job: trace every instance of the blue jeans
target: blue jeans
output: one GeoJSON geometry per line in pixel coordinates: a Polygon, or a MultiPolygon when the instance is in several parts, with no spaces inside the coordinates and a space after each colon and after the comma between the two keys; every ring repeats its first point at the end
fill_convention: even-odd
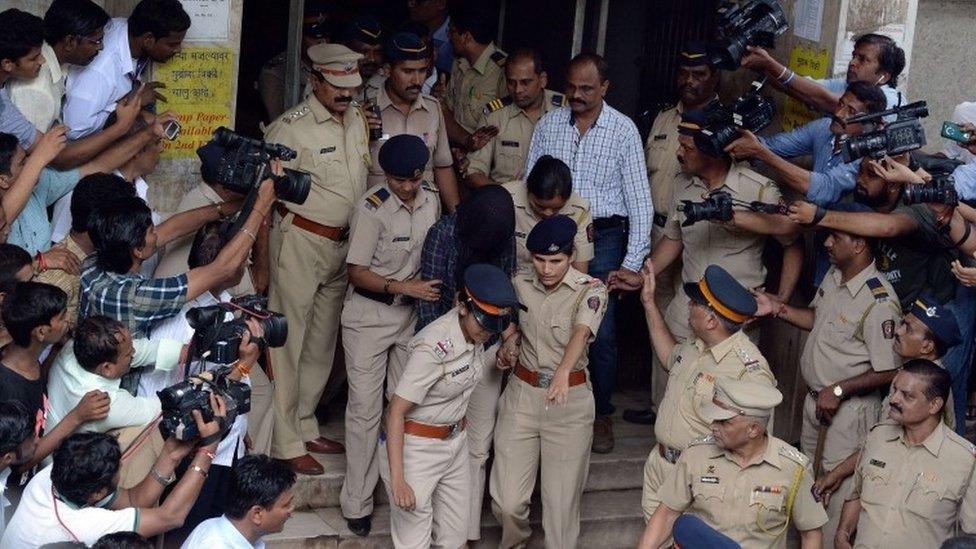
{"type": "Polygon", "coordinates": [[[957,434],[965,435],[965,414],[968,397],[968,383],[970,372],[970,368],[976,334],[976,293],[973,289],[960,285],[956,293],[956,298],[945,305],[956,315],[962,338],[962,342],[948,350],[942,362],[951,377],[952,383],[951,387],[953,399],[957,434]]]}
{"type": "MultiPolygon", "coordinates": [[[[610,295],[606,312],[595,338],[589,348],[589,367],[593,388],[596,416],[609,415],[615,411],[610,399],[614,388],[618,359],[615,323],[616,306],[618,299],[618,295],[610,295]]],[[[595,230],[594,241],[594,257],[589,266],[589,275],[605,281],[609,272],[619,269],[626,254],[627,234],[625,225],[595,230]]]]}

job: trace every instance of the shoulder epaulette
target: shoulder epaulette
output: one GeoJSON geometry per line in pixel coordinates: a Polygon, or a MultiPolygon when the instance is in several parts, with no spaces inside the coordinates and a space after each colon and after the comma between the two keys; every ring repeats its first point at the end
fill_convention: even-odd
{"type": "Polygon", "coordinates": [[[447,340],[442,340],[433,345],[432,349],[435,355],[439,360],[444,361],[451,353],[452,355],[454,345],[452,339],[445,339],[447,340]]]}
{"type": "Polygon", "coordinates": [[[760,363],[759,359],[753,357],[744,349],[738,347],[734,349],[736,354],[746,367],[748,369],[757,365],[760,363]]]}
{"type": "Polygon", "coordinates": [[[287,123],[291,123],[303,117],[309,113],[310,109],[307,105],[303,105],[300,109],[297,109],[284,115],[282,119],[287,123]]]}
{"type": "Polygon", "coordinates": [[[503,98],[497,98],[490,101],[484,106],[483,113],[486,115],[499,110],[513,103],[511,96],[507,96],[503,98]]]}
{"type": "Polygon", "coordinates": [[[565,96],[561,94],[553,94],[551,98],[551,104],[556,107],[561,107],[566,105],[567,101],[565,96]]]}
{"type": "Polygon", "coordinates": [[[689,442],[687,447],[690,448],[694,446],[703,445],[714,444],[715,441],[713,435],[710,434],[697,437],[693,439],[689,442]]]}
{"type": "Polygon", "coordinates": [[[366,198],[365,204],[368,209],[375,210],[385,202],[390,197],[390,192],[384,187],[382,187],[366,198]]]}
{"type": "Polygon", "coordinates": [[[506,65],[507,59],[507,54],[499,50],[497,50],[491,54],[490,59],[495,62],[498,66],[503,67],[506,65]]]}
{"type": "Polygon", "coordinates": [[[435,192],[438,190],[436,186],[428,180],[425,179],[421,181],[421,187],[428,191],[435,192]]]}
{"type": "Polygon", "coordinates": [[[959,435],[950,429],[946,428],[947,439],[951,440],[959,445],[965,449],[969,453],[976,456],[976,448],[973,444],[963,437],[959,435]]]}
{"type": "Polygon", "coordinates": [[[802,453],[794,447],[784,443],[779,449],[778,454],[797,463],[805,468],[810,460],[802,453]]]}
{"type": "Polygon", "coordinates": [[[879,301],[886,301],[890,296],[880,280],[877,277],[869,278],[866,283],[875,299],[879,301]]]}

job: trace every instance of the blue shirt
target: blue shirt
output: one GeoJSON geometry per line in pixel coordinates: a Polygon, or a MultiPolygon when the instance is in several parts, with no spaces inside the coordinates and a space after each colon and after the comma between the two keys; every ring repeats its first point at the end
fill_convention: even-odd
{"type": "Polygon", "coordinates": [[[965,200],[976,200],[976,163],[969,163],[958,167],[953,172],[953,176],[955,180],[955,187],[960,199],[965,200]]]}
{"type": "Polygon", "coordinates": [[[451,19],[448,17],[439,28],[432,33],[431,38],[437,50],[436,57],[434,65],[439,72],[450,75],[452,68],[454,59],[452,45],[448,38],[448,34],[447,30],[451,19]]]}
{"type": "Polygon", "coordinates": [[[47,214],[47,208],[75,187],[80,178],[79,170],[59,171],[47,168],[42,170],[38,181],[19,216],[11,224],[11,231],[8,237],[7,241],[24,249],[33,256],[38,252],[47,251],[51,246],[52,227],[47,214]]]}
{"type": "Polygon", "coordinates": [[[17,138],[20,145],[25,151],[30,149],[34,142],[38,132],[34,125],[17,109],[10,99],[6,88],[0,87],[0,133],[5,133],[10,134],[17,138]]]}
{"type": "Polygon", "coordinates": [[[851,191],[855,185],[861,159],[845,164],[841,151],[834,151],[835,136],[830,130],[831,118],[825,117],[806,124],[790,132],[786,132],[767,137],[759,137],[760,141],[774,153],[781,157],[788,158],[810,155],[813,161],[813,167],[806,197],[808,201],[818,205],[825,206],[837,202],[843,193],[851,191]]]}

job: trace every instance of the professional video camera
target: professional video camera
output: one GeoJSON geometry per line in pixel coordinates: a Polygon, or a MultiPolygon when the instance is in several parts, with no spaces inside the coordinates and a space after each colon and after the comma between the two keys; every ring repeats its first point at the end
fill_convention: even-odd
{"type": "Polygon", "coordinates": [[[789,24],[785,12],[777,0],[750,0],[739,5],[730,1],[723,3],[718,10],[718,40],[707,48],[711,65],[721,69],[734,70],[739,69],[741,60],[747,51],[747,46],[774,47],[774,37],[788,30],[789,24]]]}
{"type": "Polygon", "coordinates": [[[775,112],[774,104],[759,93],[765,83],[765,79],[751,83],[751,89],[733,102],[728,108],[716,101],[706,108],[706,126],[695,137],[695,143],[699,150],[712,157],[721,157],[726,147],[739,137],[739,128],[755,132],[762,130],[771,123],[775,112]]]}
{"type": "Polygon", "coordinates": [[[905,187],[903,195],[903,204],[910,205],[922,203],[932,203],[953,206],[957,205],[959,201],[958,193],[955,187],[955,178],[950,174],[939,174],[933,176],[932,180],[928,183],[912,184],[905,187]]]}
{"type": "Polygon", "coordinates": [[[230,364],[238,359],[238,348],[247,326],[246,319],[253,318],[259,321],[264,331],[263,339],[256,340],[260,348],[284,346],[287,338],[287,321],[285,316],[267,309],[267,298],[256,295],[234,297],[229,303],[219,303],[215,305],[191,308],[186,315],[187,321],[196,332],[191,348],[195,356],[217,364],[230,364]],[[225,320],[226,313],[242,313],[230,320],[225,320]]]}
{"type": "Polygon", "coordinates": [[[865,157],[880,159],[886,156],[892,156],[919,149],[926,144],[924,130],[919,119],[928,116],[927,102],[923,101],[917,102],[876,113],[862,114],[845,119],[844,124],[861,123],[875,123],[894,115],[896,120],[878,129],[844,139],[842,143],[843,157],[846,163],[865,157]]]}
{"type": "Polygon", "coordinates": [[[282,176],[273,175],[269,162],[274,159],[291,160],[297,157],[297,152],[281,144],[272,144],[242,136],[224,127],[219,127],[212,136],[213,142],[228,150],[220,160],[216,177],[218,183],[236,192],[246,194],[264,179],[271,177],[274,181],[276,195],[279,199],[303,205],[308,196],[311,184],[311,179],[309,174],[285,168],[282,176]]]}
{"type": "Polygon", "coordinates": [[[165,438],[173,437],[182,441],[196,439],[200,434],[191,411],[196,410],[200,411],[203,421],[208,423],[214,419],[214,413],[209,400],[211,393],[223,397],[226,409],[226,417],[216,438],[223,438],[230,429],[238,415],[249,413],[251,406],[251,388],[245,383],[228,379],[232,369],[226,366],[209,371],[203,372],[157,392],[162,408],[160,424],[160,430],[165,438]]]}
{"type": "Polygon", "coordinates": [[[787,214],[787,207],[782,204],[773,204],[757,201],[747,202],[733,198],[728,192],[719,190],[708,194],[703,201],[697,202],[686,200],[682,200],[677,209],[685,214],[685,220],[681,226],[689,226],[699,221],[707,220],[730,221],[733,217],[733,212],[735,205],[746,211],[770,214],[787,214]]]}

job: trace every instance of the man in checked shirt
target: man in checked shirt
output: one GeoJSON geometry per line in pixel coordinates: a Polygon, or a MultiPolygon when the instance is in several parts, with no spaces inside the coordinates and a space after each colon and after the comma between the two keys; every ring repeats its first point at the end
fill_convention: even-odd
{"type": "MultiPolygon", "coordinates": [[[[565,162],[571,168],[574,189],[590,203],[594,229],[594,257],[589,266],[589,274],[606,282],[610,290],[640,288],[641,279],[638,273],[644,257],[649,251],[653,210],[641,140],[635,125],[630,119],[607,104],[604,99],[609,85],[607,64],[599,55],[585,53],[576,56],[569,65],[565,95],[570,105],[552,110],[540,120],[534,131],[524,173],[530,173],[536,161],[543,155],[550,155],[565,162]]],[[[615,299],[610,299],[604,319],[589,352],[596,410],[592,451],[609,454],[614,445],[611,415],[614,409],[610,401],[617,367],[617,346],[615,336],[615,299]]]]}

